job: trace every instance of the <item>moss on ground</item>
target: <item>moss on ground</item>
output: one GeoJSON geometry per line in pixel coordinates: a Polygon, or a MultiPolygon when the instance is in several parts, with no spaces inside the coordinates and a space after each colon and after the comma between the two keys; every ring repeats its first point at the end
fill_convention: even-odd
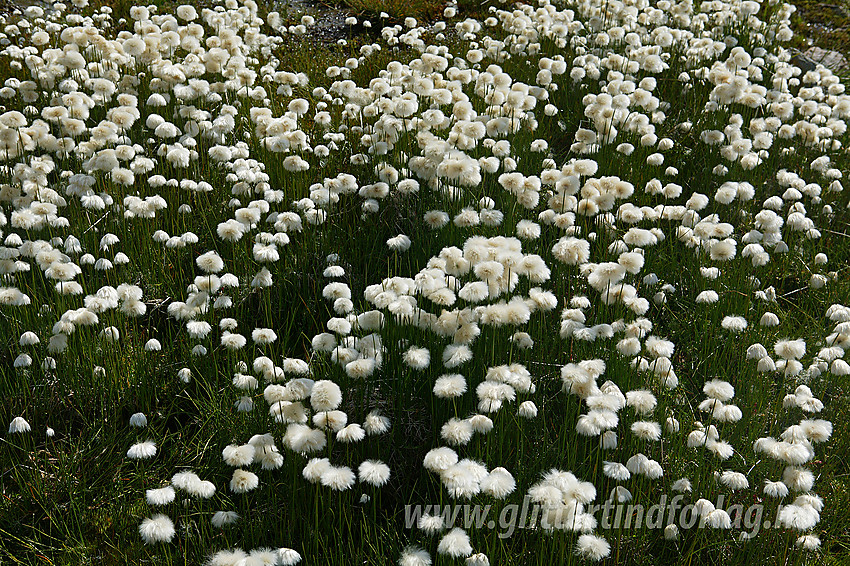
{"type": "Polygon", "coordinates": [[[833,3],[815,0],[794,0],[793,4],[797,7],[797,11],[792,18],[793,30],[795,34],[792,45],[802,51],[806,50],[811,44],[825,49],[837,51],[847,56],[850,52],[850,3],[846,0],[837,0],[833,3]]]}

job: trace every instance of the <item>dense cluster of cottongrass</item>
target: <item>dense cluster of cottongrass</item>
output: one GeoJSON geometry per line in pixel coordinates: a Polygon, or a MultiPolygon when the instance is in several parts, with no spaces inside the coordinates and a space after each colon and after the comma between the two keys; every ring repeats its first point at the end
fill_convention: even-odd
{"type": "Polygon", "coordinates": [[[135,6],[126,21],[79,3],[32,9],[4,30],[2,61],[10,74],[0,91],[0,253],[3,379],[13,419],[4,445],[17,494],[52,490],[51,458],[27,459],[81,430],[59,408],[104,399],[99,413],[111,435],[92,437],[99,453],[121,453],[116,491],[131,522],[117,522],[117,544],[160,561],[238,565],[315,563],[542,564],[625,559],[647,551],[659,560],[804,562],[819,552],[819,518],[824,505],[813,473],[833,426],[822,418],[821,384],[849,374],[850,306],[819,301],[840,275],[822,240],[834,217],[848,207],[840,169],[850,101],[840,80],[824,67],[802,73],[785,49],[793,7],[779,2],[609,0],[493,6],[477,21],[448,6],[438,24],[346,22],[375,30],[375,42],[337,46],[341,59],[321,68],[287,68],[283,55],[313,23],[259,12],[255,1],[226,0],[211,10],[182,5],[172,14],[135,6]],[[539,521],[503,537],[494,529],[449,524],[427,514],[410,530],[402,523],[404,505],[477,504],[492,506],[491,517],[527,498],[539,508],[539,521]],[[650,505],[679,493],[700,512],[695,528],[605,528],[587,506],[610,500],[650,505]],[[732,510],[754,504],[779,523],[751,538],[732,510]],[[812,297],[818,310],[803,318],[777,301],[788,291],[812,297]]]}

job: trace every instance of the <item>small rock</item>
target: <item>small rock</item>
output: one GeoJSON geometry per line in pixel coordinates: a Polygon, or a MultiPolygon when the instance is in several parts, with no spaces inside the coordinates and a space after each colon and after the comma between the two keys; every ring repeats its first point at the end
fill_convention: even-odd
{"type": "Polygon", "coordinates": [[[805,54],[795,50],[796,51],[792,56],[790,62],[795,66],[801,69],[803,73],[814,70],[818,64],[811,59],[805,54]]]}
{"type": "Polygon", "coordinates": [[[821,64],[827,68],[834,72],[844,70],[848,68],[848,63],[845,57],[839,52],[831,50],[826,50],[816,46],[813,46],[806,50],[803,55],[813,62],[821,64]]]}

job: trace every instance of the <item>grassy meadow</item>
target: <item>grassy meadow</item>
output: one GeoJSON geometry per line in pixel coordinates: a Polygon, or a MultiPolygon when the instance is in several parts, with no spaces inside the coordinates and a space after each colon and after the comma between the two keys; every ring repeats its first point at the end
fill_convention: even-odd
{"type": "Polygon", "coordinates": [[[843,565],[850,557],[850,252],[848,80],[821,66],[803,71],[793,55],[795,8],[779,1],[550,0],[522,3],[346,2],[345,25],[318,37],[322,22],[287,7],[232,0],[165,6],[76,1],[31,7],[4,18],[0,49],[0,564],[426,565],[673,564],[843,565]],[[647,509],[676,500],[680,514],[651,525],[647,509]],[[643,516],[627,524],[604,511],[630,507],[643,516]]]}

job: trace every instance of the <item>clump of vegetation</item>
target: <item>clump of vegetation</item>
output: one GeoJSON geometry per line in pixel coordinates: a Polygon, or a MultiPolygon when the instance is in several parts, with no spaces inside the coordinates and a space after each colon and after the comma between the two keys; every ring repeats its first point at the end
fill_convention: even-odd
{"type": "Polygon", "coordinates": [[[799,0],[793,3],[797,10],[791,19],[792,25],[795,35],[792,44],[803,52],[811,45],[815,45],[823,49],[840,52],[845,55],[850,54],[850,7],[846,2],[840,1],[835,3],[821,2],[810,0],[799,0]]]}

